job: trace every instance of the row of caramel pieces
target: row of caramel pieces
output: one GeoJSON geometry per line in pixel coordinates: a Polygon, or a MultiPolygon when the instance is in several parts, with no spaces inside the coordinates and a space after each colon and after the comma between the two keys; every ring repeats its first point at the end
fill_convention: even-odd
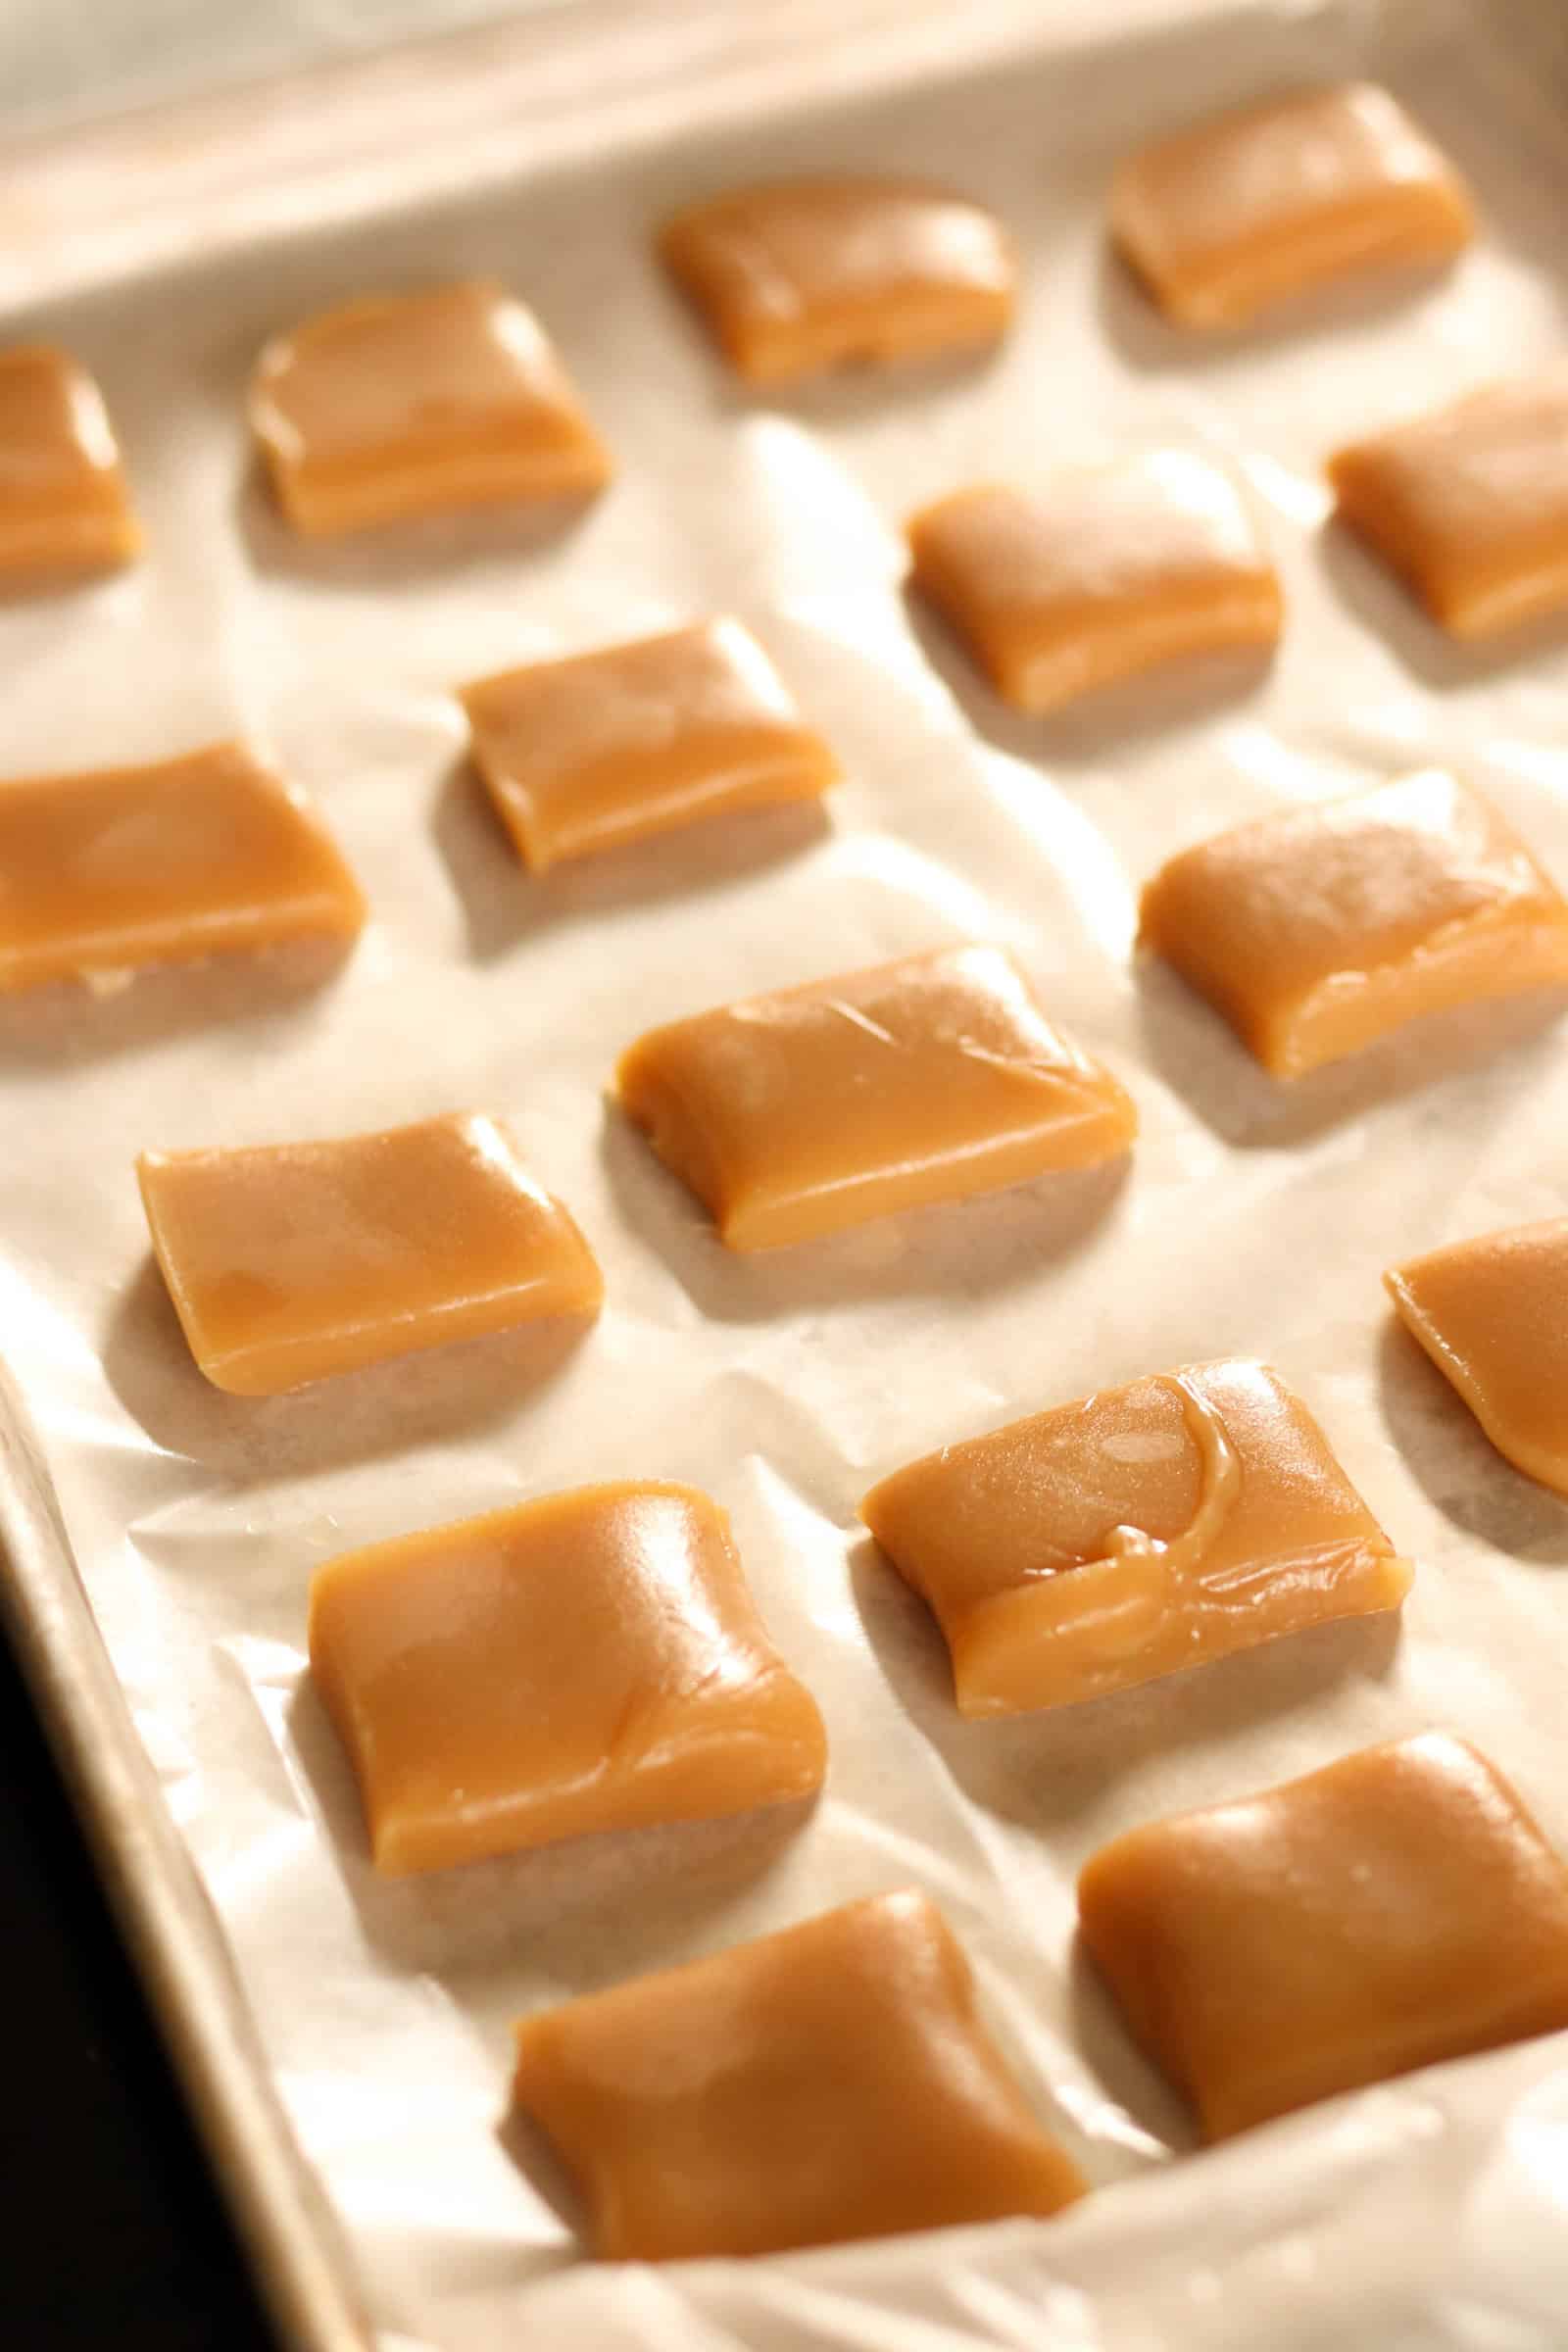
{"type": "MultiPolygon", "coordinates": [[[[633,1831],[812,1798],[823,1779],[827,1739],[818,1709],[766,1639],[721,1509],[690,1488],[643,1483],[581,1489],[338,1557],[317,1571],[309,1606],[312,1671],[356,1768],[377,1863],[404,1872],[607,1829],[633,1831]]],[[[608,2259],[732,2255],[1017,2215],[1050,2215],[1085,2192],[1077,2167],[1041,2126],[979,2017],[968,1964],[941,1915],[922,1893],[868,1898],[721,1953],[524,2018],[517,2028],[516,2102],[553,2141],[581,2192],[592,2249],[608,2259]]],[[[1133,1831],[1095,1854],[1079,1878],[1080,1935],[1133,2036],[1218,2139],[1332,2094],[1568,2025],[1568,1872],[1506,1781],[1462,1740],[1431,1734],[1351,1755],[1284,1788],[1133,1831]]],[[[1393,1605],[1406,1574],[1344,1480],[1305,1410],[1263,1366],[1227,1361],[1092,1398],[899,1472],[866,1497],[863,1516],[896,1547],[914,1529],[924,1572],[988,1642],[1015,1641],[1060,1696],[1062,1630],[1126,1655],[1169,1600],[1183,1635],[1149,1672],[1179,1664],[1225,1619],[1249,1642],[1298,1576],[1320,1588],[1320,1610],[1393,1605]],[[999,1592],[998,1560],[1034,1512],[1028,1579],[999,1592]],[[1050,1595],[1082,1585],[1077,1620],[1050,1595]]]]}
{"type": "MultiPolygon", "coordinates": [[[[1063,476],[1035,492],[985,483],[945,499],[910,523],[915,579],[963,636],[1001,693],[1035,713],[1157,663],[1230,648],[1271,646],[1282,626],[1280,589],[1244,496],[1229,474],[1193,455],[1164,451],[1063,476]]],[[[286,518],[303,533],[319,536],[471,504],[591,495],[608,481],[612,463],[548,337],[528,312],[491,283],[356,299],[268,345],[252,383],[251,417],[286,518]]],[[[1451,257],[1470,235],[1470,206],[1454,174],[1385,92],[1354,84],[1255,108],[1141,152],[1118,174],[1111,207],[1115,239],[1172,317],[1188,324],[1230,323],[1285,293],[1376,263],[1451,257]]],[[[883,359],[996,340],[1011,317],[1015,274],[1005,233],[985,212],[943,191],[904,181],[838,178],[747,189],[694,206],[665,227],[661,250],[739,371],[760,382],[855,358],[883,359]]],[[[1350,446],[1329,466],[1342,513],[1455,634],[1486,636],[1568,602],[1568,371],[1559,366],[1350,446]]],[[[0,353],[0,575],[12,578],[123,561],[139,540],[104,402],[79,368],[52,347],[0,353]]]]}

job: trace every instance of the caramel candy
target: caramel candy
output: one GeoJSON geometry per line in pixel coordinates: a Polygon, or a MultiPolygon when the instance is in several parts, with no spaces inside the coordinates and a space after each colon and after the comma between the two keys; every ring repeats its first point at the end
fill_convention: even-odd
{"type": "Polygon", "coordinates": [[[1031,714],[1047,713],[1095,689],[1178,660],[1274,645],[1284,615],[1280,588],[1239,487],[1227,473],[1198,456],[1164,450],[1064,474],[1038,495],[999,485],[963,489],[916,514],[907,526],[915,583],[958,634],[1003,698],[1031,714]]]}
{"type": "Polygon", "coordinates": [[[241,743],[224,743],[154,764],[0,782],[0,991],[19,991],[58,979],[116,973],[149,963],[189,960],[309,936],[353,938],[365,919],[364,899],[330,836],[302,794],[241,743]]]}
{"type": "Polygon", "coordinates": [[[1243,110],[1152,144],[1126,161],[1116,176],[1110,198],[1111,232],[1122,253],[1174,322],[1195,329],[1241,324],[1277,302],[1377,266],[1429,264],[1447,260],[1464,247],[1474,229],[1463,181],[1386,90],[1354,84],[1306,92],[1243,110]]]}
{"type": "Polygon", "coordinates": [[[524,862],[537,872],[563,860],[617,847],[708,817],[820,795],[839,775],[826,743],[807,726],[760,646],[737,621],[721,618],[660,636],[526,666],[477,682],[463,691],[476,763],[524,862]]]}
{"type": "Polygon", "coordinates": [[[1518,1469],[1568,1495],[1568,1219],[1556,1218],[1483,1235],[1437,1250],[1388,1270],[1383,1280],[1405,1326],[1467,1403],[1492,1442],[1518,1469]]]}
{"type": "Polygon", "coordinates": [[[660,1156],[706,1202],[729,1248],[746,1251],[800,1242],[895,1211],[1020,1183],[1045,1172],[1091,1165],[1125,1153],[1136,1132],[1136,1110],[1117,1080],[1074,1046],[1044,1016],[1015,963],[999,948],[969,946],[941,951],[718,1008],[647,1033],[622,1055],[616,1075],[620,1101],[660,1156]]]}
{"type": "Polygon", "coordinates": [[[664,225],[659,251],[674,278],[702,315],[735,371],[754,383],[783,382],[855,360],[881,363],[994,344],[1004,333],[1014,308],[1015,267],[1007,236],[990,213],[942,189],[915,180],[833,177],[749,188],[694,205],[664,225]]]}
{"type": "Polygon", "coordinates": [[[1435,620],[1458,638],[1482,639],[1568,606],[1568,365],[1561,364],[1535,375],[1494,384],[1443,409],[1340,450],[1328,466],[1340,516],[1402,578],[1435,620]]]}
{"type": "Polygon", "coordinates": [[[1267,1366],[1232,1358],[1149,1378],[1021,1420],[975,1441],[947,1446],[885,1479],[862,1499],[860,1515],[903,1577],[935,1611],[950,1647],[958,1711],[971,1718],[1047,1707],[1112,1691],[1333,1619],[1398,1608],[1412,1577],[1349,1484],[1311,1415],[1267,1366]]]}
{"type": "Polygon", "coordinates": [[[324,536],[410,516],[513,500],[540,500],[599,490],[612,469],[553,347],[530,313],[492,282],[474,280],[414,294],[363,297],[311,319],[265,348],[252,382],[251,418],[286,518],[303,535],[324,536]]]}
{"type": "Polygon", "coordinates": [[[245,1396],[273,1395],[402,1353],[505,1330],[546,1315],[593,1315],[602,1303],[602,1279],[592,1253],[569,1215],[523,1168],[506,1129],[487,1116],[452,1114],[394,1130],[329,1141],[241,1149],[143,1153],[136,1165],[154,1249],[194,1357],[205,1375],[222,1390],[245,1396]]]}
{"type": "Polygon", "coordinates": [[[1447,773],[1430,769],[1356,795],[1253,821],[1176,857],[1160,869],[1143,893],[1141,938],[1215,1006],[1266,1068],[1291,1079],[1355,1051],[1418,1015],[1568,979],[1568,906],[1508,824],[1480,795],[1447,773]]]}
{"type": "Polygon", "coordinates": [[[1364,1750],[1262,1794],[1138,1829],[1099,1851],[1080,1875],[1081,1933],[1139,2043],[1194,2103],[1207,2138],[1223,2137],[1323,2097],[1568,2026],[1568,1872],[1505,1779],[1466,1741],[1439,1733],[1364,1750]]]}
{"type": "Polygon", "coordinates": [[[625,1483],[580,1489],[341,1555],[318,1570],[311,1585],[310,1652],[313,1674],[357,1774],[375,1865],[391,1875],[433,1869],[598,1832],[715,1818],[816,1792],[825,1769],[825,1732],[812,1698],[772,1648],[747,1585],[725,1514],[704,1494],[677,1485],[625,1483]]]}
{"type": "Polygon", "coordinates": [[[520,2021],[515,2098],[556,2143],[585,2197],[594,2251],[607,2259],[654,2260],[760,2253],[1012,2216],[1049,2216],[1086,2191],[1070,2159],[1037,2125],[1012,2077],[977,2019],[970,1967],[941,1913],[923,1894],[907,1890],[852,1903],[776,1934],[520,2021]]]}
{"type": "Polygon", "coordinates": [[[46,344],[0,350],[0,582],[115,567],[132,559],[142,539],[130,505],[116,440],[97,385],[67,353],[46,344]]]}

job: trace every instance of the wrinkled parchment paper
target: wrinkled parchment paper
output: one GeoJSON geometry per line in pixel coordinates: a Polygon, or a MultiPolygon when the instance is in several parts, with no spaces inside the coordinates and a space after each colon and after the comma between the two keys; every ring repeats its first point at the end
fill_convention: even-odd
{"type": "Polygon", "coordinates": [[[1204,2156],[1073,1953],[1072,1876],[1089,1851],[1131,1823],[1271,1784],[1366,1742],[1440,1724],[1477,1738],[1567,1844],[1560,1695],[1568,1631],[1568,1506],[1508,1469],[1384,1309],[1379,1269],[1415,1249],[1561,1206],[1568,1061],[1559,999],[1459,1015],[1283,1091],[1165,971],[1131,964],[1136,889],[1162,858],[1221,825],[1442,760],[1477,778],[1568,884],[1568,656],[1548,637],[1499,655],[1452,653],[1326,519],[1318,461],[1341,439],[1562,346],[1568,100],[1514,42],[1534,18],[1434,5],[1258,7],[1068,54],[1042,28],[1005,68],[638,154],[423,215],[289,242],[36,316],[100,371],[149,531],[144,564],[90,591],[0,610],[9,772],[156,756],[239,728],[270,744],[325,809],[370,894],[374,924],[340,971],[288,956],[148,977],[102,1001],[61,990],[0,1006],[0,1337],[40,1421],[94,1605],[172,1807],[224,1921],[289,2112],[348,2227],[388,2352],[1045,2347],[1560,2347],[1568,2330],[1568,2054],[1561,2036],[1343,2099],[1204,2156]],[[410,1882],[375,1880],[348,1774],[302,1668],[308,1578],[335,1550],[584,1480],[644,1475],[696,1481],[728,1507],[768,1625],[827,1715],[831,1775],[815,1815],[593,1842],[410,1882]],[[609,2271],[577,2259],[568,2194],[540,2146],[505,2118],[510,2020],[517,2013],[905,1883],[941,1901],[976,1963],[987,2016],[1037,2106],[1100,2189],[1069,2218],[738,2265],[609,2271]],[[959,1722],[934,1625],[857,1531],[855,1502],[873,1478],[935,1445],[1130,1376],[1229,1350],[1266,1354],[1303,1395],[1419,1577],[1401,1626],[1354,1623],[1082,1708],[997,1726],[959,1722]],[[968,936],[1010,944],[1055,1016],[1127,1081],[1144,1120],[1132,1170],[1050,1183],[760,1259],[735,1261],[602,1097],[616,1051],[646,1025],[727,998],[968,936]],[[130,1164],[137,1150],[334,1134],[469,1105],[503,1112],[603,1257],[610,1303],[586,1341],[535,1333],[413,1359],[286,1399],[225,1398],[195,1372],[149,1258],[130,1164]],[[1126,691],[1052,723],[1008,715],[901,593],[900,517],[949,486],[1154,441],[1217,451],[1246,475],[1287,584],[1291,621],[1276,663],[1126,691]],[[472,270],[503,275],[538,307],[621,463],[617,485],[574,526],[459,523],[313,552],[282,533],[247,466],[239,401],[260,341],[320,301],[472,270]],[[1475,178],[1487,233],[1451,276],[1327,301],[1272,335],[1197,345],[1167,333],[1103,256],[1099,203],[1111,163],[1134,138],[1278,83],[1360,69],[1391,80],[1475,178]],[[519,660],[727,611],[751,623],[846,764],[823,819],[790,810],[530,882],[466,769],[454,683],[519,660]],[[747,173],[839,163],[939,172],[1017,227],[1030,275],[1020,328],[995,364],[740,399],[648,262],[647,225],[676,200],[747,173]]]}

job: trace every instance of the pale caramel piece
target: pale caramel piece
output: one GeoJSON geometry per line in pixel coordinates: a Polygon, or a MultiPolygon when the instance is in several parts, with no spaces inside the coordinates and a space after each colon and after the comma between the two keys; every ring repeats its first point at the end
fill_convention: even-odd
{"type": "Polygon", "coordinates": [[[567,859],[627,845],[709,817],[817,797],[838,779],[839,767],[827,745],[805,722],[761,647],[738,621],[719,618],[660,636],[532,664],[476,682],[462,691],[476,764],[524,862],[536,872],[567,859]]]}
{"type": "Polygon", "coordinates": [[[814,1701],[768,1642],[722,1510],[702,1493],[676,1485],[614,1483],[568,1492],[341,1555],[317,1571],[310,1593],[310,1657],[315,1680],[356,1770],[375,1865],[390,1875],[428,1870],[600,1832],[717,1818],[815,1793],[825,1770],[825,1733],[814,1701]]]}
{"type": "Polygon", "coordinates": [[[0,993],[162,962],[184,961],[308,937],[354,938],[366,918],[364,898],[330,835],[304,796],[245,745],[232,741],[147,765],[0,782],[0,993]]]}
{"type": "Polygon", "coordinates": [[[940,187],[911,180],[838,176],[748,188],[693,205],[668,221],[658,240],[662,258],[738,374],[755,383],[783,382],[850,362],[884,363],[992,345],[1006,331],[1014,309],[1016,270],[1010,241],[993,215],[940,187]]]}
{"type": "Polygon", "coordinates": [[[1493,384],[1449,406],[1343,449],[1328,464],[1340,515],[1404,582],[1438,624],[1463,640],[1487,637],[1568,607],[1568,364],[1533,375],[1493,384]]]}
{"type": "Polygon", "coordinates": [[[1371,269],[1433,264],[1453,258],[1472,238],[1473,222],[1469,195],[1457,173],[1386,90],[1363,83],[1308,91],[1247,108],[1146,147],[1121,166],[1110,192],[1111,230],[1118,247],[1171,319],[1184,327],[1212,329],[1238,325],[1282,300],[1371,269]]]}
{"type": "Polygon", "coordinates": [[[1568,2026],[1568,1871],[1504,1777],[1465,1740],[1434,1733],[1357,1752],[1268,1792],[1137,1829],[1095,1854],[1078,1881],[1082,1936],[1141,2046],[1194,2103],[1207,2138],[1220,2138],[1324,2097],[1568,2026]]]}
{"type": "Polygon", "coordinates": [[[944,950],[721,1007],[647,1033],[622,1055],[616,1074],[620,1101],[662,1159],[705,1201],[728,1247],[746,1251],[796,1243],[918,1204],[951,1200],[1116,1157],[1130,1150],[1137,1126],[1135,1106],[1117,1080],[1063,1036],[1043,1014],[1017,965],[999,948],[971,946],[944,950]]]}
{"type": "Polygon", "coordinates": [[[251,387],[250,417],[286,517],[303,534],[317,537],[448,510],[592,493],[608,482],[612,466],[555,350],[532,315],[496,284],[473,280],[414,294],[366,296],[310,319],[264,349],[251,387]]]}
{"type": "Polygon", "coordinates": [[[1402,1322],[1458,1392],[1497,1449],[1526,1474],[1568,1495],[1568,1218],[1555,1218],[1482,1235],[1438,1249],[1388,1270],[1383,1279],[1402,1322]]]}
{"type": "Polygon", "coordinates": [[[1253,821],[1172,858],[1142,894],[1141,944],[1165,956],[1275,1076],[1292,1079],[1363,1047],[1419,1015],[1568,980],[1568,906],[1510,826],[1479,794],[1449,774],[1431,769],[1362,793],[1253,821]]]}
{"type": "Polygon", "coordinates": [[[1340,1617],[1397,1609],[1412,1576],[1348,1482],[1310,1413],[1266,1365],[1229,1358],[1143,1379],[946,1447],[886,1478],[863,1498],[859,1514],[904,1578],[933,1608],[950,1646],[958,1711],[974,1718],[1053,1706],[1113,1691],[1340,1617]]]}
{"type": "Polygon", "coordinates": [[[960,490],[913,516],[907,527],[914,583],[956,632],[1003,698],[1027,712],[1043,715],[1092,691],[1173,662],[1274,646],[1284,619],[1280,587],[1242,492],[1227,472],[1198,456],[1164,450],[1064,474],[1036,494],[994,484],[960,490]]]}
{"type": "Polygon", "coordinates": [[[52,345],[30,345],[0,351],[0,581],[9,584],[59,574],[114,568],[129,561],[140,549],[141,535],[131,507],[116,439],[97,384],[68,354],[52,345]]]}
{"type": "Polygon", "coordinates": [[[750,1943],[523,2019],[517,2026],[516,2102],[553,2139],[585,2197],[593,2251],[606,2259],[660,2260],[708,2255],[741,2256],[1016,2216],[1051,2216],[1087,2187],[1067,2155],[1042,2131],[977,2016],[970,1967],[941,1913],[922,1893],[906,1891],[860,1900],[750,1943]]]}
{"type": "Polygon", "coordinates": [[[142,1154],[136,1165],[154,1249],[196,1363],[219,1388],[247,1396],[276,1394],[396,1355],[508,1329],[546,1315],[594,1315],[602,1302],[602,1277],[589,1248],[565,1209],[527,1173],[505,1127],[488,1116],[452,1114],[396,1129],[331,1141],[142,1154]]]}

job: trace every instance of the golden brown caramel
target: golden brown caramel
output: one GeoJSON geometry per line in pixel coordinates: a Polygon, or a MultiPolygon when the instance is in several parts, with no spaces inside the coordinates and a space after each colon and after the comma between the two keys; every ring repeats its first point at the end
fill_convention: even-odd
{"type": "Polygon", "coordinates": [[[908,526],[914,582],[954,628],[1004,698],[1032,714],[1049,712],[1090,691],[1182,659],[1273,646],[1283,625],[1281,591],[1241,491],[1227,473],[1200,457],[1166,450],[1062,475],[1036,495],[999,485],[963,489],[913,516],[908,526]]]}
{"type": "Polygon", "coordinates": [[[1482,638],[1568,607],[1568,364],[1490,386],[1445,408],[1343,449],[1328,464],[1340,514],[1415,594],[1435,621],[1459,638],[1482,638]]]}
{"type": "Polygon", "coordinates": [[[525,864],[540,872],[559,861],[625,845],[708,817],[819,795],[838,779],[838,766],[828,747],[805,723],[760,644],[735,620],[723,619],[573,657],[536,663],[477,682],[463,691],[476,763],[525,864]]]}
{"type": "Polygon", "coordinates": [[[1460,1241],[1387,1270],[1384,1281],[1403,1323],[1470,1407],[1493,1444],[1517,1467],[1559,1493],[1568,1494],[1568,1219],[1555,1218],[1460,1241]]]}
{"type": "Polygon", "coordinates": [[[748,188],[694,205],[667,223],[659,238],[662,257],[738,373],[757,384],[791,379],[851,361],[886,362],[993,344],[1006,330],[1014,306],[1016,266],[1000,222],[982,209],[939,188],[916,181],[833,177],[748,188]]]}
{"type": "Polygon", "coordinates": [[[861,1516],[902,1575],[937,1614],[950,1647],[958,1709],[971,1718],[1052,1706],[1118,1690],[1336,1618],[1397,1608],[1412,1577],[1348,1483],[1312,1417],[1267,1366],[1233,1358],[1152,1377],[1021,1420],[984,1438],[949,1446],[886,1478],[862,1499],[861,1516]]]}
{"type": "Polygon", "coordinates": [[[10,584],[65,573],[112,568],[137,554],[142,542],[124,480],[118,446],[96,383],[67,353],[46,344],[0,350],[0,580],[10,584]]]}
{"type": "Polygon", "coordinates": [[[1506,1780],[1467,1742],[1437,1733],[1358,1752],[1264,1794],[1137,1829],[1095,1854],[1079,1880],[1081,1933],[1138,2042],[1194,2103],[1208,2138],[1222,2137],[1329,2095],[1568,2026],[1568,1873],[1506,1780]]]}
{"type": "Polygon", "coordinates": [[[1277,1076],[1290,1079],[1357,1050],[1418,1015],[1568,979],[1568,906],[1509,825],[1479,794],[1444,771],[1430,770],[1348,798],[1300,808],[1240,827],[1170,859],[1143,892],[1141,936],[1223,1015],[1261,1062],[1277,1076]]]}
{"type": "Polygon", "coordinates": [[[413,294],[362,297],[307,321],[264,350],[251,388],[251,418],[284,514],[298,532],[317,537],[445,510],[586,494],[604,487],[612,467],[554,349],[530,312],[491,282],[473,280],[413,294]]]}
{"type": "Polygon", "coordinates": [[[590,1250],[566,1211],[524,1169],[505,1129],[488,1116],[454,1114],[384,1132],[328,1141],[242,1149],[144,1153],[137,1168],[154,1248],[195,1360],[216,1386],[245,1396],[272,1395],[394,1355],[504,1330],[545,1315],[592,1315],[602,1301],[602,1279],[590,1250]]]}
{"type": "Polygon", "coordinates": [[[1110,203],[1112,233],[1121,251],[1174,322],[1192,328],[1217,328],[1243,323],[1277,302],[1372,268],[1428,264],[1450,259],[1474,233],[1469,199],[1459,176],[1386,90],[1363,83],[1299,93],[1242,110],[1160,141],[1130,158],[1114,179],[1110,203]]]}
{"type": "Polygon", "coordinates": [[[815,1792],[824,1774],[825,1733],[813,1701],[768,1642],[721,1509],[697,1491],[664,1484],[612,1484],[569,1492],[342,1555],[318,1569],[311,1588],[310,1651],[314,1677],[356,1769],[376,1866],[392,1874],[431,1869],[597,1832],[714,1818],[815,1792]]]}
{"type": "Polygon", "coordinates": [[[941,1914],[922,1893],[901,1892],[853,1903],[771,1936],[520,2021],[515,2098],[558,2146],[586,2199],[594,2252],[609,2259],[660,2260],[704,2255],[746,2255],[1019,2215],[1048,2216],[1085,2192],[1075,2166],[1036,2124],[1013,2079],[977,2019],[969,1965],[941,1914]]]}
{"type": "Polygon", "coordinates": [[[649,1032],[623,1054],[616,1074],[621,1102],[662,1159],[706,1202],[727,1246],[744,1251],[796,1243],[920,1203],[958,1200],[1053,1171],[1091,1165],[1125,1153],[1136,1132],[1136,1111],[1118,1081],[1064,1038],[1044,1016],[1016,965],[1001,949],[971,946],[951,949],[726,1006],[649,1032]]]}
{"type": "Polygon", "coordinates": [[[365,903],[332,839],[304,797],[242,743],[224,743],[155,764],[0,782],[0,992],[315,936],[353,938],[365,920],[365,903]]]}

